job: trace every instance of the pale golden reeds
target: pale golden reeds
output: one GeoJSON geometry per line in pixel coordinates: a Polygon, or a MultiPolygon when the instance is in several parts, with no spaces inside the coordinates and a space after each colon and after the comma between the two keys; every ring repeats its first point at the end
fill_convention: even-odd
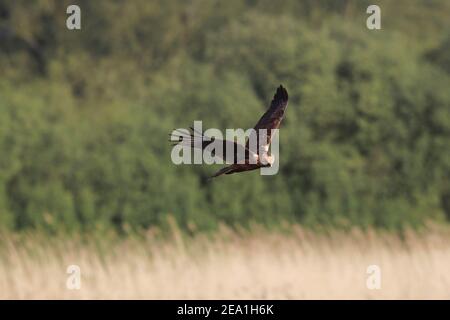
{"type": "Polygon", "coordinates": [[[5,299],[245,299],[425,299],[450,299],[450,232],[444,228],[434,228],[424,233],[406,232],[402,237],[385,232],[365,231],[338,231],[317,233],[294,226],[287,232],[265,230],[257,227],[251,232],[236,233],[224,228],[214,235],[201,235],[188,239],[175,230],[171,238],[163,241],[150,234],[142,239],[128,238],[104,244],[100,239],[49,240],[32,234],[15,239],[11,236],[3,236],[0,254],[0,298],[5,299]],[[65,286],[68,276],[66,272],[68,265],[79,265],[81,272],[81,289],[71,291],[65,286]],[[379,265],[381,272],[381,289],[367,289],[366,281],[369,276],[366,272],[369,265],[379,265]]]}

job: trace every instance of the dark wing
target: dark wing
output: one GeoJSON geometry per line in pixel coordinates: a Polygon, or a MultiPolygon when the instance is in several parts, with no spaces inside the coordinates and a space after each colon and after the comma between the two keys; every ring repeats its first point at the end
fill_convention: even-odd
{"type": "Polygon", "coordinates": [[[218,157],[225,161],[230,160],[234,163],[237,163],[241,161],[245,161],[249,157],[250,151],[245,149],[244,145],[236,143],[235,141],[224,140],[213,137],[211,138],[206,136],[202,133],[198,131],[191,127],[191,131],[184,129],[176,129],[169,135],[170,137],[169,141],[174,143],[176,145],[186,146],[203,150],[207,147],[214,142],[220,146],[221,146],[221,152],[212,155],[218,157]],[[227,158],[227,151],[232,149],[232,154],[227,158]]]}
{"type": "Polygon", "coordinates": [[[258,140],[257,145],[257,151],[262,146],[266,145],[267,147],[270,143],[272,138],[272,129],[278,129],[284,116],[285,112],[288,102],[288,94],[286,89],[280,84],[272,100],[269,108],[260,119],[256,125],[255,124],[254,130],[247,141],[246,148],[249,148],[249,144],[250,138],[255,138],[251,136],[257,134],[257,140],[259,133],[259,129],[267,129],[267,139],[261,143],[258,140]]]}
{"type": "Polygon", "coordinates": [[[261,168],[261,164],[232,164],[231,166],[225,167],[218,171],[212,176],[211,175],[210,179],[220,176],[224,174],[228,175],[231,174],[242,172],[255,170],[261,168]]]}

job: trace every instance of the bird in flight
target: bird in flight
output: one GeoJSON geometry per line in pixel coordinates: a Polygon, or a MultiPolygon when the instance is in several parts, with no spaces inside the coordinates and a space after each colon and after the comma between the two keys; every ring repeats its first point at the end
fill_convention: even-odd
{"type": "Polygon", "coordinates": [[[214,137],[208,137],[191,127],[191,131],[187,134],[178,130],[174,130],[180,135],[171,135],[172,142],[177,141],[177,144],[191,147],[204,149],[214,142],[222,145],[224,152],[221,158],[226,159],[226,150],[233,150],[233,164],[223,168],[209,178],[214,178],[224,174],[230,174],[254,170],[264,167],[270,167],[274,162],[274,156],[268,154],[269,147],[273,137],[274,129],[278,129],[283,119],[288,102],[288,94],[286,89],[281,84],[277,89],[268,109],[259,120],[251,132],[246,142],[245,146],[234,141],[225,140],[221,140],[214,137]],[[256,148],[249,144],[250,141],[256,141],[256,148]],[[257,133],[261,130],[265,130],[265,134],[261,136],[257,133]],[[200,143],[193,143],[197,139],[201,139],[200,143]]]}

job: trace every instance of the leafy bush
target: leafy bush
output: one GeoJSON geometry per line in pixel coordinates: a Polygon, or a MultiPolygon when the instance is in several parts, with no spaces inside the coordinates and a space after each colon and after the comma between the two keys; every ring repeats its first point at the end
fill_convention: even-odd
{"type": "MultiPolygon", "coordinates": [[[[365,28],[365,2],[287,1],[281,7],[269,1],[204,1],[195,2],[135,1],[127,3],[81,1],[83,30],[69,32],[64,26],[66,1],[0,2],[0,69],[0,226],[5,229],[41,228],[48,231],[164,226],[170,214],[188,231],[215,229],[219,222],[244,226],[254,221],[271,226],[284,220],[300,222],[307,225],[402,227],[406,225],[419,226],[429,219],[440,220],[450,217],[450,90],[448,38],[423,33],[404,15],[392,16],[389,10],[399,5],[383,1],[383,30],[374,32],[365,28]],[[218,166],[176,166],[171,163],[167,134],[177,127],[186,127],[201,119],[205,128],[250,128],[257,122],[280,82],[289,89],[290,102],[281,133],[281,172],[275,176],[261,176],[256,172],[228,176],[209,182],[205,180],[218,166]]],[[[450,30],[447,17],[450,7],[445,1],[434,1],[431,10],[426,1],[416,1],[415,9],[404,9],[431,32],[442,29],[450,30]]]]}

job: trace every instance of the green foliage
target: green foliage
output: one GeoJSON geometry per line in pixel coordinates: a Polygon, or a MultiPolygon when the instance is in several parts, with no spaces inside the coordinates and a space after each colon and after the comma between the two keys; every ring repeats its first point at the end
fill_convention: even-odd
{"type": "Polygon", "coordinates": [[[47,231],[166,227],[169,214],[188,231],[215,229],[220,222],[245,226],[254,221],[270,226],[284,220],[311,225],[350,226],[376,226],[397,229],[407,225],[419,226],[429,219],[440,220],[450,217],[450,111],[449,37],[439,34],[450,34],[450,5],[445,1],[414,1],[414,5],[382,1],[382,31],[370,31],[365,26],[367,1],[285,1],[281,4],[270,1],[132,1],[127,3],[108,1],[78,1],[82,11],[82,31],[69,31],[65,27],[67,1],[0,1],[0,229],[38,228],[47,231]],[[175,166],[170,159],[171,147],[166,137],[174,128],[191,126],[194,120],[202,120],[205,128],[250,128],[257,122],[280,82],[289,90],[290,102],[280,135],[281,153],[281,170],[277,176],[260,176],[258,171],[223,177],[208,183],[206,179],[218,166],[175,166]]]}

